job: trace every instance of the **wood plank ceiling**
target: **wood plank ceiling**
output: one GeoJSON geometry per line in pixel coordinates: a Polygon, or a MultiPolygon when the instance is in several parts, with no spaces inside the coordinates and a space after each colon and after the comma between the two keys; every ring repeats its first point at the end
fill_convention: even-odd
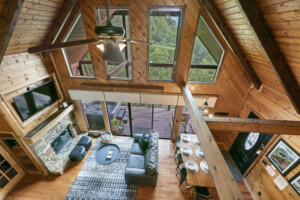
{"type": "MultiPolygon", "coordinates": [[[[294,0],[256,0],[271,31],[279,46],[284,57],[300,87],[300,11],[300,1],[294,0]]],[[[245,53],[252,66],[264,84],[269,86],[284,94],[284,91],[271,66],[259,42],[254,35],[234,0],[214,0],[215,4],[221,13],[226,22],[232,31],[236,40],[245,53]]]]}
{"type": "MultiPolygon", "coordinates": [[[[47,35],[50,30],[51,26],[56,18],[57,18],[64,2],[64,0],[25,0],[18,19],[12,36],[7,49],[5,55],[9,55],[27,52],[27,49],[30,47],[40,45],[45,41],[47,35]]],[[[1,12],[4,0],[0,0],[0,10],[1,12]]]]}

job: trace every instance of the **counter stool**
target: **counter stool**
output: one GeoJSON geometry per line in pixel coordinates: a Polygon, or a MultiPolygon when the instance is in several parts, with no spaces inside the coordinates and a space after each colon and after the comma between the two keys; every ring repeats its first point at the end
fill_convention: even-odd
{"type": "Polygon", "coordinates": [[[195,200],[207,200],[212,198],[216,198],[217,196],[217,195],[209,193],[208,188],[204,187],[194,187],[195,193],[196,195],[195,200]]]}
{"type": "Polygon", "coordinates": [[[174,156],[176,160],[177,156],[178,150],[180,150],[180,141],[178,141],[175,143],[175,147],[174,145],[175,149],[174,156]]]}
{"type": "Polygon", "coordinates": [[[179,188],[181,186],[183,182],[187,180],[187,172],[186,168],[182,167],[184,168],[181,168],[179,173],[180,175],[180,179],[179,188]]]}
{"type": "Polygon", "coordinates": [[[177,154],[177,167],[176,169],[177,171],[179,167],[182,163],[183,165],[183,159],[181,155],[182,154],[177,154]]]}

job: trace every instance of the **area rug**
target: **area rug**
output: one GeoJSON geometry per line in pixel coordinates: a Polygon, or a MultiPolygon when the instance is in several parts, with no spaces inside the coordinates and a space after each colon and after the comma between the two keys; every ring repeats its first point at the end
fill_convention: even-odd
{"type": "Polygon", "coordinates": [[[112,143],[118,145],[120,149],[120,154],[117,160],[111,164],[107,165],[102,165],[96,162],[96,153],[102,145],[100,137],[94,145],[90,153],[73,184],[66,197],[65,200],[132,200],[136,199],[136,185],[127,185],[124,178],[125,170],[130,154],[130,152],[133,140],[132,138],[118,137],[114,138],[112,143]]]}

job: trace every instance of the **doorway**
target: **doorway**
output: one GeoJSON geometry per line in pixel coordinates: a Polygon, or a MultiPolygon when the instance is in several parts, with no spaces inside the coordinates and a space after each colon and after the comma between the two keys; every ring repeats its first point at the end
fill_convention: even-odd
{"type": "MultiPolygon", "coordinates": [[[[240,132],[236,138],[232,146],[231,147],[229,152],[240,172],[243,175],[253,162],[272,137],[273,135],[274,134],[269,134],[253,132],[248,133],[244,132],[240,132]]],[[[249,118],[259,119],[255,114],[251,112],[248,117],[249,118]]]]}

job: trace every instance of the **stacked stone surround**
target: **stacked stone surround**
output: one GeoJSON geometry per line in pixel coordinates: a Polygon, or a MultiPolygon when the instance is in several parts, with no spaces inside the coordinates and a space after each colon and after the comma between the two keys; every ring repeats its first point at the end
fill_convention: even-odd
{"type": "Polygon", "coordinates": [[[72,127],[77,127],[77,122],[73,112],[72,112],[67,115],[60,121],[56,124],[45,134],[37,141],[33,144],[30,145],[31,147],[48,170],[50,174],[59,175],[63,174],[64,170],[67,168],[70,163],[69,156],[70,153],[84,134],[81,134],[75,137],[70,141],[61,149],[59,154],[57,155],[54,151],[50,143],[55,140],[55,138],[59,136],[65,128],[72,127]]]}

